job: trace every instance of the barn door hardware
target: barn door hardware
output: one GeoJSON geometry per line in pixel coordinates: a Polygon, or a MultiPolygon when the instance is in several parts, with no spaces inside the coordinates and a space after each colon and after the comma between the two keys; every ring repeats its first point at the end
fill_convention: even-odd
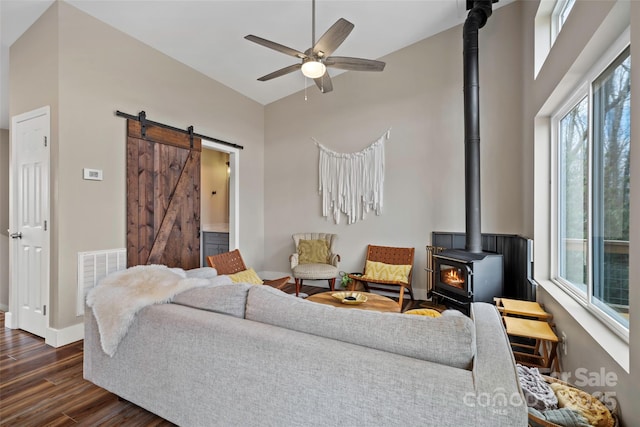
{"type": "Polygon", "coordinates": [[[189,126],[187,130],[178,128],[165,124],[153,121],[147,119],[145,111],[141,111],[138,116],[125,113],[118,110],[115,112],[116,116],[140,122],[141,126],[141,134],[144,139],[146,136],[146,128],[149,124],[155,126],[189,135],[192,142],[194,138],[199,138],[218,143],[223,145],[242,150],[244,147],[240,145],[204,135],[193,132],[193,126],[189,126]]]}
{"type": "Polygon", "coordinates": [[[193,149],[194,139],[194,135],[193,126],[189,126],[187,129],[189,136],[190,144],[190,148],[193,149]]]}
{"type": "Polygon", "coordinates": [[[146,138],[146,129],[147,125],[146,120],[146,115],[145,111],[141,111],[138,116],[138,119],[141,125],[141,132],[142,138],[146,138]]]}

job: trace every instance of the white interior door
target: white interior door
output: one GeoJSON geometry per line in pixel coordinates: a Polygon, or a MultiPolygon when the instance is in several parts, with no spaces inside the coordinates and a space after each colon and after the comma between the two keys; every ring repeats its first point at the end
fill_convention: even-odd
{"type": "Polygon", "coordinates": [[[48,324],[49,284],[49,177],[50,111],[49,107],[12,117],[12,148],[10,229],[12,240],[10,251],[12,274],[10,305],[12,327],[22,329],[38,336],[45,337],[48,324]]]}

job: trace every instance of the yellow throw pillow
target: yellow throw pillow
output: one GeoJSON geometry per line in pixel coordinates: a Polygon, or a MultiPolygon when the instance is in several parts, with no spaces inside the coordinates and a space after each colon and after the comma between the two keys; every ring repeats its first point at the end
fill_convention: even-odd
{"type": "Polygon", "coordinates": [[[262,285],[263,281],[259,278],[257,274],[252,267],[248,269],[231,275],[229,276],[233,283],[245,283],[258,285],[262,285]]]}
{"type": "Polygon", "coordinates": [[[299,264],[327,264],[329,261],[329,249],[327,241],[323,240],[299,240],[298,246],[299,264]]]}
{"type": "Polygon", "coordinates": [[[404,312],[404,314],[418,315],[436,318],[437,317],[441,317],[441,313],[436,310],[432,309],[427,309],[423,308],[421,309],[415,309],[409,310],[404,312]]]}
{"type": "Polygon", "coordinates": [[[366,260],[365,273],[362,278],[365,279],[387,281],[392,281],[404,283],[408,283],[408,276],[412,266],[410,265],[400,265],[386,264],[381,262],[377,262],[366,260]]]}

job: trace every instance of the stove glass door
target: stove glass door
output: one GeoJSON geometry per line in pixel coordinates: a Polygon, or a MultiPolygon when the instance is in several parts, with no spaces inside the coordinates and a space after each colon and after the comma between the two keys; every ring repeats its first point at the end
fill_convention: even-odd
{"type": "Polygon", "coordinates": [[[440,283],[462,290],[467,291],[467,282],[466,284],[467,276],[467,268],[458,266],[450,265],[445,263],[441,263],[439,271],[440,271],[440,283]]]}

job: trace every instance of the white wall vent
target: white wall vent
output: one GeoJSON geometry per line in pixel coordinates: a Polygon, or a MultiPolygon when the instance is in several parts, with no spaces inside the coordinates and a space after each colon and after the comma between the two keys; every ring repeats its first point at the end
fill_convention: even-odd
{"type": "Polygon", "coordinates": [[[126,249],[115,249],[109,250],[86,252],[78,252],[78,259],[77,308],[77,316],[84,315],[85,298],[89,290],[95,286],[104,277],[113,272],[126,269],[127,256],[126,255],[126,249]]]}

